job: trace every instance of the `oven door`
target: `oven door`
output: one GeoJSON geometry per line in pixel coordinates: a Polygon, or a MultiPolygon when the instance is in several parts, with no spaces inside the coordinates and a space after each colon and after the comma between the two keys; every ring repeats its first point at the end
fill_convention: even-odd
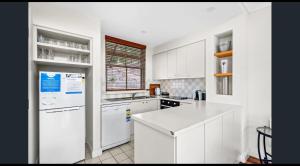
{"type": "Polygon", "coordinates": [[[170,108],[170,106],[162,105],[161,104],[160,109],[165,109],[170,108]]]}

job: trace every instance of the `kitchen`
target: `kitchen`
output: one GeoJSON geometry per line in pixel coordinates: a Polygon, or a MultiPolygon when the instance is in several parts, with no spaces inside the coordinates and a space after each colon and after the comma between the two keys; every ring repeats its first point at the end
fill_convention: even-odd
{"type": "MultiPolygon", "coordinates": [[[[250,155],[258,158],[256,126],[271,126],[271,64],[271,3],[231,2],[227,3],[87,3],[29,3],[29,56],[29,89],[29,146],[29,163],[234,163],[245,162],[250,155]],[[80,116],[83,128],[79,133],[71,133],[80,136],[80,151],[75,159],[70,153],[62,153],[65,148],[61,142],[54,151],[63,158],[53,157],[47,150],[50,140],[48,135],[43,135],[45,131],[52,131],[42,111],[48,109],[38,105],[43,102],[43,95],[52,92],[51,97],[56,99],[56,88],[46,86],[44,91],[38,89],[44,71],[49,75],[43,85],[48,85],[50,78],[49,74],[81,73],[80,81],[71,82],[71,86],[66,82],[66,92],[61,100],[73,102],[75,106],[84,105],[84,115],[80,116]],[[79,103],[73,99],[75,95],[80,95],[79,103]],[[201,134],[188,133],[194,130],[201,134]],[[165,24],[164,20],[169,20],[169,24],[165,24]],[[66,98],[68,92],[71,100],[66,98]],[[268,100],[262,104],[261,99],[268,100]],[[163,16],[165,10],[170,11],[163,16]],[[80,83],[79,93],[77,87],[80,83]]],[[[70,142],[69,147],[78,146],[70,142]]]]}

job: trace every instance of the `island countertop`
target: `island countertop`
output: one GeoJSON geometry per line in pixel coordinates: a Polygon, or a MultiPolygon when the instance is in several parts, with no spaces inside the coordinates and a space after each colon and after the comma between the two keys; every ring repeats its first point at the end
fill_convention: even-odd
{"type": "Polygon", "coordinates": [[[193,103],[171,108],[154,111],[132,115],[133,120],[134,120],[155,129],[172,136],[175,136],[187,130],[192,128],[219,117],[220,116],[229,111],[237,111],[241,110],[241,106],[237,105],[227,104],[216,103],[201,101],[193,102],[193,103]]]}

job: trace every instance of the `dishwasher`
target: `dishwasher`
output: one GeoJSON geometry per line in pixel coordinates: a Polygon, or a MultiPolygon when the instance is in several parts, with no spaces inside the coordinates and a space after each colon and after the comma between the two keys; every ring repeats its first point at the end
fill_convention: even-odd
{"type": "Polygon", "coordinates": [[[102,113],[102,125],[101,139],[102,149],[105,150],[122,144],[130,141],[130,124],[131,122],[130,111],[129,107],[130,103],[120,103],[116,104],[108,104],[102,105],[101,109],[102,113]]]}

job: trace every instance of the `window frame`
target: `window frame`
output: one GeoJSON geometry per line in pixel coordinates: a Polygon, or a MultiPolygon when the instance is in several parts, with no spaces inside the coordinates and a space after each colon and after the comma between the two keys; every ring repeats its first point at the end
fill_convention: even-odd
{"type": "MultiPolygon", "coordinates": [[[[144,90],[146,89],[145,85],[146,81],[145,82],[146,66],[146,45],[144,45],[132,42],[117,38],[106,35],[105,36],[105,76],[106,92],[126,91],[133,91],[144,90]],[[133,59],[138,59],[142,62],[144,62],[142,67],[125,66],[119,65],[108,65],[107,62],[106,58],[107,58],[106,42],[109,42],[117,44],[135,48],[139,49],[143,52],[144,56],[138,57],[129,57],[133,59]],[[125,68],[126,70],[126,78],[125,85],[126,85],[124,89],[108,89],[108,83],[107,78],[108,80],[107,70],[108,66],[113,67],[118,67],[125,68]],[[141,71],[141,88],[137,89],[128,89],[128,74],[127,72],[128,68],[136,69],[140,69],[141,71]]],[[[124,59],[128,57],[128,55],[124,55],[124,59]]],[[[118,57],[122,57],[123,55],[121,56],[118,57]]]]}

